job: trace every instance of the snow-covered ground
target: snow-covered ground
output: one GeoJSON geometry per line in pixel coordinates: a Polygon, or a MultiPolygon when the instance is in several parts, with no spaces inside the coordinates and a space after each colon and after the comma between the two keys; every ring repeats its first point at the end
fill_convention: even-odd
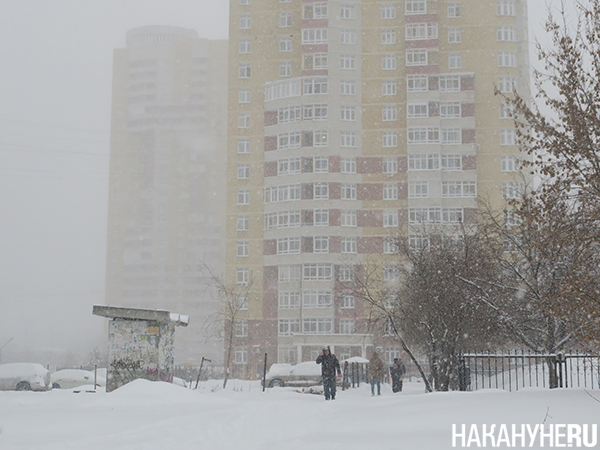
{"type": "MultiPolygon", "coordinates": [[[[297,393],[293,388],[273,388],[263,392],[258,382],[231,380],[224,391],[219,380],[202,383],[196,391],[165,383],[138,380],[111,393],[75,393],[71,390],[55,390],[48,392],[0,392],[0,449],[5,450],[147,450],[151,449],[206,450],[364,450],[442,450],[452,448],[452,424],[466,424],[468,428],[473,424],[592,424],[600,424],[600,391],[528,389],[512,393],[490,390],[467,393],[456,392],[424,394],[421,383],[406,383],[404,392],[394,395],[388,385],[382,385],[382,396],[371,397],[369,385],[339,392],[335,401],[325,401],[323,396],[297,393]]],[[[473,440],[470,448],[477,448],[473,440]]]]}

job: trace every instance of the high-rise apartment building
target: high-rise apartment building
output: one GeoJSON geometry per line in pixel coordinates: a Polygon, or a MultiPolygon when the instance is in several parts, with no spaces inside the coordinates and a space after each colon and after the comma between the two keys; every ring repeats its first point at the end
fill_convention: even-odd
{"type": "Polygon", "coordinates": [[[208,264],[216,274],[224,271],[225,227],[225,181],[227,114],[227,41],[211,41],[199,38],[196,31],[168,26],[145,26],[127,32],[126,48],[115,49],[114,60],[109,195],[106,303],[111,305],[170,310],[190,316],[190,327],[178,331],[176,339],[176,363],[196,362],[203,356],[221,358],[221,348],[206,346],[203,342],[202,324],[215,307],[204,276],[203,265],[208,264]]]}
{"type": "MultiPolygon", "coordinates": [[[[323,345],[331,345],[338,357],[367,356],[371,347],[383,345],[367,326],[367,308],[344,288],[352,278],[352,268],[370,256],[395,252],[389,237],[403,232],[412,246],[428,245],[422,227],[476,223],[478,198],[500,209],[504,198],[517,195],[520,187],[514,129],[510,111],[494,93],[495,87],[507,94],[529,88],[527,12],[525,0],[330,0],[230,0],[230,48],[227,229],[227,272],[229,282],[249,291],[241,296],[243,307],[235,328],[234,367],[254,374],[265,351],[273,361],[294,363],[314,359],[323,345]]],[[[384,348],[388,361],[400,351],[395,347],[384,348]]],[[[395,278],[395,267],[385,267],[383,277],[395,278]]]]}

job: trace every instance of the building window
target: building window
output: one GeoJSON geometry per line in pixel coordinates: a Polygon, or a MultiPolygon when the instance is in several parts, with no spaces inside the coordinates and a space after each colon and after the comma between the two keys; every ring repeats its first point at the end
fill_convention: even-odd
{"type": "Polygon", "coordinates": [[[302,44],[306,45],[307,44],[324,44],[328,42],[328,28],[312,28],[308,29],[302,29],[302,44]]]}
{"type": "Polygon", "coordinates": [[[332,306],[332,291],[304,291],[302,294],[302,306],[305,308],[328,308],[332,306]]]}
{"type": "Polygon", "coordinates": [[[238,154],[249,154],[250,152],[250,139],[246,138],[240,138],[242,139],[238,139],[238,154]]]}
{"type": "Polygon", "coordinates": [[[514,129],[502,129],[501,132],[501,142],[500,142],[502,146],[515,145],[516,145],[516,130],[514,129]]]}
{"type": "Polygon", "coordinates": [[[277,239],[277,255],[298,254],[300,253],[300,249],[301,237],[288,237],[286,238],[281,238],[277,239]]]}
{"type": "Polygon", "coordinates": [[[309,318],[303,320],[303,333],[311,335],[328,334],[332,334],[333,330],[333,319],[309,318]]]}
{"type": "Polygon", "coordinates": [[[278,282],[293,282],[300,281],[301,275],[301,265],[282,265],[278,267],[278,282]]]}
{"type": "Polygon", "coordinates": [[[353,55],[341,55],[340,64],[340,68],[343,69],[350,70],[354,70],[355,68],[355,56],[353,55]]]}
{"type": "Polygon", "coordinates": [[[461,29],[459,28],[454,27],[452,28],[448,28],[448,42],[451,43],[460,43],[461,41],[461,29]]]}
{"type": "Polygon", "coordinates": [[[239,113],[238,116],[238,127],[239,129],[243,129],[250,128],[250,113],[239,113]]]}
{"type": "Polygon", "coordinates": [[[356,120],[356,116],[355,107],[353,106],[341,106],[340,110],[341,114],[340,115],[340,119],[343,121],[354,121],[356,120]]]}
{"type": "Polygon", "coordinates": [[[394,4],[382,4],[381,7],[381,18],[384,20],[391,19],[395,19],[396,17],[396,9],[394,4]]]}
{"type": "Polygon", "coordinates": [[[356,44],[356,31],[351,29],[342,29],[340,33],[340,43],[343,44],[347,44],[351,45],[356,44]]]}
{"type": "Polygon", "coordinates": [[[440,156],[437,154],[419,154],[417,155],[408,155],[408,170],[411,171],[440,170],[440,156]]]}
{"type": "Polygon", "coordinates": [[[348,254],[356,254],[357,252],[357,240],[354,236],[350,238],[342,238],[341,243],[341,253],[348,254]]]}
{"type": "Polygon", "coordinates": [[[457,101],[453,102],[440,102],[440,118],[459,118],[462,116],[461,105],[461,101],[457,101]]]}
{"type": "Polygon", "coordinates": [[[286,175],[301,174],[301,157],[296,157],[294,158],[286,158],[278,159],[277,163],[278,171],[278,176],[286,175]]]}
{"type": "Polygon", "coordinates": [[[462,130],[459,128],[443,128],[441,134],[441,143],[444,145],[458,145],[462,144],[462,130]]]}
{"type": "Polygon", "coordinates": [[[352,157],[342,157],[341,160],[341,173],[355,174],[356,172],[356,159],[352,157]]]}
{"type": "Polygon", "coordinates": [[[298,182],[298,184],[294,184],[277,186],[266,187],[264,191],[264,203],[269,203],[291,201],[296,201],[301,199],[301,186],[298,182]]]}
{"type": "Polygon", "coordinates": [[[290,12],[282,12],[284,13],[280,13],[279,22],[279,26],[282,27],[291,27],[292,25],[292,13],[290,12]]]}
{"type": "Polygon", "coordinates": [[[441,169],[448,171],[462,171],[462,155],[441,155],[441,169]]]}
{"type": "Polygon", "coordinates": [[[313,253],[329,253],[329,238],[326,236],[315,236],[313,239],[313,253]]]}
{"type": "Polygon", "coordinates": [[[517,90],[517,82],[516,78],[512,77],[500,77],[499,79],[498,90],[502,93],[509,93],[516,92],[517,90]]]}
{"type": "Polygon", "coordinates": [[[383,105],[382,108],[382,121],[387,122],[392,121],[396,121],[397,119],[397,109],[396,105],[383,105]]]}
{"type": "Polygon", "coordinates": [[[515,28],[511,26],[499,26],[497,29],[497,40],[500,41],[508,41],[512,42],[515,41],[515,28]]]}
{"type": "Polygon", "coordinates": [[[342,131],[340,134],[340,145],[341,147],[350,148],[355,148],[356,146],[356,140],[355,133],[353,132],[348,132],[342,131]]]}
{"type": "Polygon", "coordinates": [[[313,131],[313,146],[316,147],[324,147],[328,146],[328,131],[324,130],[313,131]]]}
{"type": "Polygon", "coordinates": [[[455,69],[462,68],[462,61],[461,54],[459,53],[453,53],[448,55],[448,67],[451,69],[455,69]]]}
{"type": "Polygon", "coordinates": [[[250,176],[250,164],[244,163],[242,164],[238,164],[237,173],[237,178],[240,179],[248,179],[250,176]]]}
{"type": "Polygon", "coordinates": [[[283,61],[279,63],[279,76],[282,77],[290,77],[292,74],[292,65],[290,61],[283,61]]]}
{"type": "Polygon", "coordinates": [[[344,200],[356,200],[356,184],[344,183],[341,186],[341,199],[344,200]]]}
{"type": "Polygon", "coordinates": [[[515,109],[513,104],[509,104],[504,103],[500,104],[500,119],[513,119],[515,114],[515,109]]]}
{"type": "Polygon", "coordinates": [[[395,175],[398,171],[398,165],[397,158],[393,158],[387,157],[382,159],[382,173],[386,174],[387,175],[395,175]]]}
{"type": "Polygon", "coordinates": [[[249,199],[249,189],[239,189],[237,195],[237,204],[240,205],[248,205],[250,204],[249,199]]]}
{"type": "Polygon", "coordinates": [[[407,118],[425,118],[429,117],[428,108],[428,102],[407,102],[407,118]]]}
{"type": "Polygon", "coordinates": [[[280,291],[278,295],[278,309],[300,309],[300,292],[296,291],[280,291]]]}
{"type": "Polygon", "coordinates": [[[243,79],[246,78],[251,78],[251,64],[249,63],[240,63],[239,66],[239,78],[243,79]]]}
{"type": "Polygon", "coordinates": [[[341,92],[342,95],[355,95],[355,81],[353,80],[341,80],[340,84],[341,92]]]}
{"type": "Polygon", "coordinates": [[[399,246],[397,241],[393,238],[386,238],[384,241],[383,253],[386,254],[397,254],[399,250],[399,246]]]}
{"type": "Polygon", "coordinates": [[[427,14],[427,0],[405,0],[405,15],[412,15],[427,14]]]}
{"type": "Polygon", "coordinates": [[[440,132],[439,128],[433,127],[413,127],[407,129],[407,143],[412,145],[435,144],[440,143],[440,132]]]}
{"type": "Polygon", "coordinates": [[[295,106],[283,107],[278,109],[278,124],[288,123],[300,121],[302,120],[302,108],[298,105],[293,105],[295,106]]]}
{"type": "MultiPolygon", "coordinates": [[[[344,295],[343,295],[341,299],[340,308],[345,309],[351,309],[355,308],[355,299],[354,295],[348,294],[344,295]]],[[[351,281],[352,279],[352,275],[351,275],[349,280],[344,280],[340,279],[340,281],[351,281]]],[[[341,272],[344,269],[340,269],[340,274],[341,272]]],[[[347,269],[350,270],[352,269],[347,269]]]]}
{"type": "Polygon", "coordinates": [[[327,19],[328,15],[327,3],[316,3],[312,4],[304,5],[303,12],[303,19],[327,19]]]}
{"type": "Polygon", "coordinates": [[[327,78],[310,78],[303,80],[303,91],[304,95],[319,94],[328,94],[328,82],[327,78]]]}
{"type": "Polygon", "coordinates": [[[252,102],[251,101],[251,92],[250,88],[239,88],[238,99],[238,103],[243,104],[252,102]]]}
{"type": "Polygon", "coordinates": [[[234,332],[236,337],[247,337],[248,335],[248,321],[246,320],[240,320],[235,322],[234,328],[234,332]]]}
{"type": "Polygon", "coordinates": [[[460,92],[460,75],[444,75],[439,77],[439,87],[440,91],[445,92],[460,92]]]}
{"type": "Polygon", "coordinates": [[[497,15],[502,16],[515,16],[515,8],[514,1],[510,0],[499,0],[497,3],[497,15]]]}
{"type": "Polygon", "coordinates": [[[240,0],[240,5],[249,5],[251,4],[251,0],[240,0]]]}
{"type": "Polygon", "coordinates": [[[452,223],[454,224],[463,222],[463,208],[444,208],[442,211],[442,223],[452,223]]]}
{"type": "Polygon", "coordinates": [[[428,75],[407,75],[407,92],[425,92],[429,90],[428,85],[428,75]]]}
{"type": "Polygon", "coordinates": [[[247,215],[238,215],[237,218],[237,231],[248,231],[249,229],[249,216],[247,215]]]}
{"type": "Polygon", "coordinates": [[[279,336],[288,336],[300,333],[300,319],[279,319],[278,323],[279,325],[279,333],[278,331],[279,336]]]}
{"type": "Polygon", "coordinates": [[[328,281],[332,279],[333,275],[333,268],[331,264],[323,263],[314,263],[310,264],[304,264],[303,269],[303,281],[328,281]]]}
{"type": "Polygon", "coordinates": [[[301,226],[300,214],[300,210],[294,211],[287,211],[272,213],[266,213],[264,216],[264,229],[268,230],[269,229],[299,227],[301,226]]]}
{"type": "Polygon", "coordinates": [[[505,51],[502,51],[498,52],[498,66],[501,67],[516,67],[517,65],[517,59],[516,54],[515,52],[505,51]]]}
{"type": "Polygon", "coordinates": [[[502,191],[504,199],[517,199],[521,197],[522,193],[522,186],[517,182],[504,182],[502,186],[502,191]]]}
{"type": "Polygon", "coordinates": [[[329,171],[329,161],[327,156],[322,156],[318,157],[314,157],[313,160],[313,173],[328,173],[329,171]]]}
{"type": "Polygon", "coordinates": [[[297,132],[282,133],[278,134],[277,147],[279,149],[297,148],[301,146],[301,134],[299,131],[297,132]]]}
{"type": "Polygon", "coordinates": [[[442,198],[473,198],[477,196],[476,182],[468,181],[443,181],[442,184],[442,198]]]}
{"type": "Polygon", "coordinates": [[[384,281],[396,281],[399,277],[399,269],[397,265],[395,264],[385,264],[384,267],[384,281]]]}
{"type": "Polygon", "coordinates": [[[327,104],[316,104],[312,105],[304,105],[304,113],[303,120],[311,120],[318,121],[327,120],[328,116],[328,108],[327,104]]]}
{"type": "Polygon", "coordinates": [[[386,227],[398,227],[398,211],[396,210],[384,210],[383,215],[383,226],[386,227]]]}
{"type": "Polygon", "coordinates": [[[398,132],[392,131],[385,131],[383,132],[382,133],[382,147],[387,148],[396,147],[398,146],[397,133],[398,132]]]}
{"type": "Polygon", "coordinates": [[[280,37],[279,40],[279,51],[282,52],[291,52],[292,50],[292,39],[289,37],[280,37]]]}
{"type": "Polygon", "coordinates": [[[407,24],[405,27],[405,39],[408,41],[415,40],[438,39],[438,27],[437,23],[417,23],[415,24],[407,24]]]}
{"type": "Polygon", "coordinates": [[[384,45],[392,45],[396,43],[396,30],[394,29],[386,29],[381,31],[381,44],[384,45]]]}
{"type": "Polygon", "coordinates": [[[237,364],[247,364],[248,352],[246,348],[235,348],[234,359],[234,363],[237,364]]]}
{"type": "Polygon", "coordinates": [[[239,44],[239,53],[242,54],[249,54],[251,51],[251,43],[250,39],[246,38],[244,39],[240,39],[239,44]]]}
{"type": "Polygon", "coordinates": [[[396,95],[397,93],[397,88],[396,90],[397,85],[396,80],[383,80],[382,83],[382,95],[385,96],[396,95]]]}
{"type": "Polygon", "coordinates": [[[409,249],[413,251],[419,251],[427,249],[430,247],[430,240],[428,236],[414,235],[409,236],[409,249]]]}
{"type": "Polygon", "coordinates": [[[341,226],[344,227],[356,227],[357,225],[357,216],[356,211],[352,210],[343,210],[341,213],[341,226]]]}
{"type": "Polygon", "coordinates": [[[315,209],[313,212],[313,222],[314,226],[328,226],[329,224],[329,210],[327,209],[315,209]]]}
{"type": "Polygon", "coordinates": [[[432,223],[440,223],[442,215],[440,208],[409,208],[409,223],[417,224],[432,223]]]}
{"type": "Polygon", "coordinates": [[[341,4],[340,7],[340,18],[343,19],[350,20],[355,18],[354,8],[354,4],[341,4]]]}
{"type": "Polygon", "coordinates": [[[251,15],[249,14],[242,14],[241,16],[240,14],[239,27],[241,29],[250,29],[251,27],[251,15]]]}
{"type": "Polygon", "coordinates": [[[238,284],[247,286],[249,282],[249,269],[246,267],[238,267],[236,270],[236,283],[238,284]]]}
{"type": "Polygon", "coordinates": [[[316,200],[328,200],[329,198],[329,184],[326,182],[321,182],[319,183],[314,183],[313,188],[313,199],[316,200]]]}
{"type": "Polygon", "coordinates": [[[315,53],[313,54],[307,54],[303,55],[303,68],[309,70],[313,69],[316,70],[327,69],[328,65],[328,53],[315,53]]]}
{"type": "Polygon", "coordinates": [[[448,18],[456,18],[460,17],[460,4],[457,2],[449,2],[447,6],[447,14],[448,18]]]}
{"type": "Polygon", "coordinates": [[[354,334],[355,332],[355,320],[353,319],[340,319],[339,330],[340,334],[345,335],[354,334]]]}
{"type": "Polygon", "coordinates": [[[383,184],[383,200],[398,200],[398,185],[396,184],[383,184]]]}
{"type": "Polygon", "coordinates": [[[514,156],[502,156],[501,163],[501,171],[504,172],[516,172],[519,170],[518,161],[516,157],[514,156]]]}
{"type": "Polygon", "coordinates": [[[340,266],[339,271],[339,281],[344,282],[353,281],[354,277],[354,270],[352,266],[340,266]]]}
{"type": "Polygon", "coordinates": [[[382,70],[396,70],[397,66],[396,59],[396,55],[394,54],[386,54],[382,55],[382,70]]]}
{"type": "Polygon", "coordinates": [[[428,65],[427,49],[415,49],[413,50],[406,50],[406,66],[419,66],[428,65]]]}

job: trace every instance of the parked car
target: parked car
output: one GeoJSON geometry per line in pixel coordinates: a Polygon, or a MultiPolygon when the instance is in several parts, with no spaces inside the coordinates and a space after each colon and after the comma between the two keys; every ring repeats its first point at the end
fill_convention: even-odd
{"type": "MultiPolygon", "coordinates": [[[[89,371],[77,369],[64,369],[56,372],[51,375],[52,387],[56,389],[69,389],[78,387],[84,385],[94,385],[94,371],[89,371]]],[[[105,386],[106,382],[105,378],[96,375],[96,387],[105,386]]]]}
{"type": "Polygon", "coordinates": [[[50,372],[40,364],[32,363],[12,363],[0,365],[0,390],[18,390],[23,391],[28,390],[41,391],[45,391],[52,388],[52,384],[50,372]]]}
{"type": "Polygon", "coordinates": [[[267,373],[266,377],[266,383],[267,387],[285,386],[298,387],[302,387],[318,385],[322,384],[321,366],[312,361],[308,361],[296,365],[286,364],[273,364],[267,373]]]}

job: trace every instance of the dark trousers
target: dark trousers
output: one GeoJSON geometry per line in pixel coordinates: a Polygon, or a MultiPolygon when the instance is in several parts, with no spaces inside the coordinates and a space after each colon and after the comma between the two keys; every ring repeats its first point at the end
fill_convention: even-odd
{"type": "Polygon", "coordinates": [[[402,391],[403,381],[400,377],[392,377],[392,389],[394,393],[402,391]]]}
{"type": "Polygon", "coordinates": [[[326,400],[333,399],[335,399],[336,391],[336,381],[335,377],[323,377],[324,395],[326,400]]]}

